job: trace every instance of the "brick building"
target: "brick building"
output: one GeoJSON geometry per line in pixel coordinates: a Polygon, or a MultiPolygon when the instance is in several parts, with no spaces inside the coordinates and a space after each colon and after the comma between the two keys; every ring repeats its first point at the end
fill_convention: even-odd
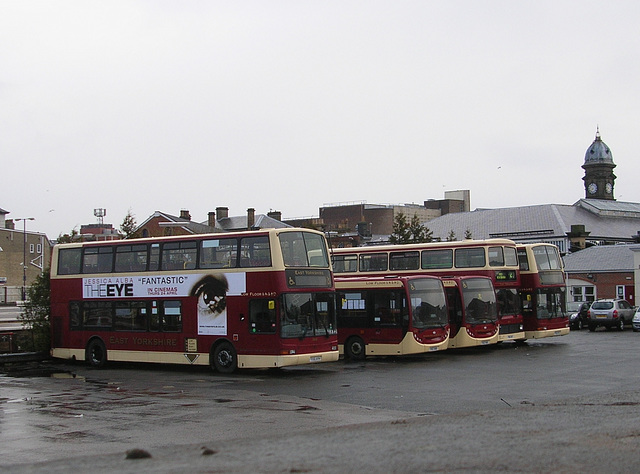
{"type": "Polygon", "coordinates": [[[592,246],[580,251],[569,254],[564,257],[565,270],[567,275],[567,301],[592,301],[603,298],[623,298],[635,306],[636,294],[634,276],[634,245],[608,245],[604,246],[592,246]]]}
{"type": "Polygon", "coordinates": [[[207,221],[201,222],[193,221],[190,212],[184,209],[180,211],[180,217],[157,211],[136,227],[135,233],[136,237],[154,237],[176,235],[187,235],[248,230],[256,230],[266,228],[274,228],[291,227],[281,221],[281,213],[277,211],[271,211],[267,215],[255,213],[255,209],[249,208],[244,216],[229,216],[228,207],[217,207],[215,211],[208,212],[207,221]]]}
{"type": "Polygon", "coordinates": [[[50,263],[52,245],[45,234],[28,230],[28,220],[16,219],[6,219],[7,211],[0,208],[0,304],[12,303],[23,299],[23,287],[29,287],[32,283],[50,263]]]}

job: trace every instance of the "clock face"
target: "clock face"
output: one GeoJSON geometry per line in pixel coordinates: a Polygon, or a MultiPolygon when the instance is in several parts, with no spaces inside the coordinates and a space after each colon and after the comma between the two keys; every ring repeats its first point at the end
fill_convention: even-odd
{"type": "Polygon", "coordinates": [[[611,183],[607,183],[605,187],[606,192],[609,194],[613,193],[612,192],[612,185],[611,183]]]}
{"type": "Polygon", "coordinates": [[[597,184],[592,182],[588,186],[588,191],[590,194],[594,194],[597,192],[597,188],[598,190],[597,184]]]}

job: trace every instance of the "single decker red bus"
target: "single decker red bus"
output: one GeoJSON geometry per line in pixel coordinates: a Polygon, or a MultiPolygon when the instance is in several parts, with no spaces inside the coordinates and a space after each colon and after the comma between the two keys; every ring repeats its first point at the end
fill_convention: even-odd
{"type": "Polygon", "coordinates": [[[336,278],[336,293],[338,321],[338,334],[339,348],[346,358],[354,360],[362,360],[368,355],[401,355],[440,351],[447,349],[449,334],[448,312],[444,290],[441,280],[435,277],[424,276],[422,277],[374,277],[336,278]]]}

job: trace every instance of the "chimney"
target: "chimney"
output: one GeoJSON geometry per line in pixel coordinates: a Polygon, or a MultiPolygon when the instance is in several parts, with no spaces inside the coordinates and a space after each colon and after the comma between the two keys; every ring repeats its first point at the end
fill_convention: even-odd
{"type": "Polygon", "coordinates": [[[5,223],[5,228],[8,229],[14,230],[15,228],[15,223],[13,219],[7,219],[5,223]]]}
{"type": "Polygon", "coordinates": [[[215,211],[218,217],[218,220],[225,218],[228,218],[228,207],[217,207],[215,211]]]}
{"type": "Polygon", "coordinates": [[[208,213],[208,220],[207,222],[208,226],[213,227],[215,227],[216,221],[215,219],[216,213],[212,211],[208,213]]]}
{"type": "Polygon", "coordinates": [[[269,217],[279,221],[282,221],[282,215],[281,211],[271,211],[267,213],[268,217],[269,217]]]}
{"type": "Polygon", "coordinates": [[[254,226],[255,222],[255,209],[253,208],[248,208],[247,211],[247,227],[250,231],[254,226]]]}
{"type": "Polygon", "coordinates": [[[190,214],[188,210],[182,209],[180,212],[180,218],[182,219],[191,220],[191,218],[190,214]]]}

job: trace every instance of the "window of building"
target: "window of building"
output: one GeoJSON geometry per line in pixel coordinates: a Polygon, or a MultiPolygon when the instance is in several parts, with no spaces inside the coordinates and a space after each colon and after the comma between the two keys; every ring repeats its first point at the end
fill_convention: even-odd
{"type": "Polygon", "coordinates": [[[596,297],[595,286],[590,285],[586,286],[572,286],[571,289],[572,297],[574,302],[591,301],[589,302],[595,301],[596,297]]]}

